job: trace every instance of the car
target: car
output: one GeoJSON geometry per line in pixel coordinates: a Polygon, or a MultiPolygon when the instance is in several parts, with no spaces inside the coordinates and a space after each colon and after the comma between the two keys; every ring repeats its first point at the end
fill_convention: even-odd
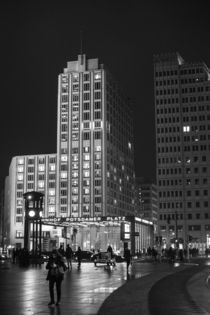
{"type": "Polygon", "coordinates": [[[97,266],[97,264],[104,264],[108,266],[115,266],[116,264],[116,257],[114,254],[111,258],[110,253],[106,252],[98,252],[94,254],[93,254],[91,258],[91,259],[94,263],[95,266],[97,266]]]}
{"type": "MultiPolygon", "coordinates": [[[[87,251],[83,250],[82,251],[81,256],[82,254],[82,260],[89,261],[91,261],[91,256],[92,258],[93,252],[92,251],[88,251],[87,249],[87,251]]],[[[77,261],[76,251],[75,253],[74,251],[74,259],[77,261]]]]}
{"type": "Polygon", "coordinates": [[[46,253],[42,253],[41,256],[41,260],[44,262],[48,262],[49,260],[50,255],[46,253]]]}
{"type": "Polygon", "coordinates": [[[7,259],[7,255],[5,254],[0,254],[0,260],[4,261],[5,260],[7,259]]]}

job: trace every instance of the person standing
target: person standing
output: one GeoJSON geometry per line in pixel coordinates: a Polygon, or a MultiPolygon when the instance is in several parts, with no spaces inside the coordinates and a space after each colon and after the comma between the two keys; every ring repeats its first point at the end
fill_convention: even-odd
{"type": "Polygon", "coordinates": [[[61,285],[62,281],[64,278],[64,272],[66,268],[66,267],[64,263],[60,254],[58,254],[56,250],[53,250],[53,251],[45,268],[49,271],[48,272],[46,280],[49,280],[49,285],[50,301],[48,304],[49,306],[53,306],[55,305],[54,294],[54,287],[56,283],[57,299],[56,305],[60,305],[61,295],[61,285]]]}
{"type": "Polygon", "coordinates": [[[82,256],[82,252],[80,247],[78,247],[78,249],[76,253],[76,255],[78,262],[78,268],[79,270],[81,266],[82,256]]]}
{"type": "Polygon", "coordinates": [[[127,268],[127,272],[128,272],[129,266],[131,263],[131,258],[132,258],[130,250],[128,247],[125,247],[124,252],[124,256],[126,263],[127,268]]]}
{"type": "Polygon", "coordinates": [[[68,243],[67,245],[65,254],[67,262],[67,268],[70,269],[70,266],[72,271],[72,265],[73,251],[71,247],[70,247],[68,243]]]}

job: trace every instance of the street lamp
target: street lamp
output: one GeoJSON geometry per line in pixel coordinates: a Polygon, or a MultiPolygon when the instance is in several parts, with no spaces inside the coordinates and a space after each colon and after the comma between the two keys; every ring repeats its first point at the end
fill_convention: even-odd
{"type": "Polygon", "coordinates": [[[25,201],[25,221],[24,242],[24,247],[29,250],[29,243],[31,228],[32,226],[32,248],[33,256],[37,257],[38,255],[38,248],[39,250],[39,255],[41,255],[41,242],[42,226],[41,219],[43,215],[43,200],[44,194],[40,192],[32,191],[23,194],[25,201]]]}

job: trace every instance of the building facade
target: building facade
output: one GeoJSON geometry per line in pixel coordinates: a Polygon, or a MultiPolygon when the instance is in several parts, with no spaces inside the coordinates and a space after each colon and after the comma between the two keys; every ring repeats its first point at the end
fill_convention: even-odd
{"type": "MultiPolygon", "coordinates": [[[[80,240],[83,249],[89,249],[95,245],[96,237],[89,237],[98,231],[96,227],[93,234],[87,231],[93,222],[97,225],[94,218],[107,217],[121,218],[127,216],[134,216],[135,190],[133,132],[132,113],[130,101],[122,93],[108,70],[96,59],[86,59],[86,55],[79,55],[77,60],[68,62],[67,66],[58,78],[57,143],[57,153],[48,155],[19,156],[12,159],[9,172],[5,187],[5,208],[9,218],[7,226],[10,237],[8,242],[19,247],[23,245],[24,225],[24,211],[23,194],[32,191],[38,191],[44,194],[44,218],[65,218],[69,223],[65,233],[62,225],[50,227],[49,223],[42,229],[44,241],[46,245],[50,238],[59,239],[59,243],[64,243],[65,238],[73,242],[76,247],[74,230],[77,230],[77,241],[80,240]],[[88,236],[84,238],[84,230],[88,236]],[[68,218],[74,219],[71,223],[68,218]]],[[[152,238],[147,236],[145,230],[152,234],[151,222],[143,221],[136,222],[143,226],[139,234],[149,241],[141,241],[135,240],[139,252],[142,246],[149,246],[152,238]]],[[[103,234],[109,233],[109,228],[114,227],[111,219],[101,224],[105,226],[106,230],[103,234]]],[[[118,241],[112,244],[116,250],[119,246],[120,238],[118,234],[118,241]]],[[[105,244],[105,239],[101,240],[96,244],[105,244]]],[[[118,228],[122,224],[118,222],[118,228]]],[[[121,220],[116,218],[115,222],[121,220]]]]}
{"type": "Polygon", "coordinates": [[[154,83],[155,103],[156,125],[156,149],[157,179],[159,214],[159,233],[163,238],[164,242],[169,244],[176,239],[185,246],[189,243],[192,246],[196,247],[202,251],[209,245],[210,225],[210,114],[210,71],[204,62],[188,63],[177,53],[158,55],[154,57],[154,83]]]}
{"type": "Polygon", "coordinates": [[[59,75],[58,92],[58,117],[57,140],[57,166],[60,176],[58,176],[57,189],[58,202],[61,206],[57,211],[59,215],[78,217],[84,216],[121,215],[134,214],[134,164],[132,114],[131,107],[127,98],[123,96],[117,84],[113,79],[111,75],[97,59],[86,59],[86,55],[79,55],[77,61],[69,62],[63,73],[59,75]]]}
{"type": "Polygon", "coordinates": [[[157,231],[158,221],[158,203],[157,188],[155,184],[148,181],[143,178],[136,178],[138,197],[139,210],[138,214],[140,217],[152,222],[153,222],[154,228],[154,236],[158,235],[158,229],[157,231]]]}

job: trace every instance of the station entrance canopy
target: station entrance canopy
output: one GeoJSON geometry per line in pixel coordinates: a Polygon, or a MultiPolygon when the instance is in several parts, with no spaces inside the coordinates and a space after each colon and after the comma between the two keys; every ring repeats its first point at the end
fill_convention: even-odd
{"type": "Polygon", "coordinates": [[[115,216],[103,216],[99,217],[88,217],[87,218],[83,217],[57,217],[49,218],[51,217],[46,218],[42,218],[42,224],[46,225],[50,225],[62,227],[66,227],[74,225],[85,225],[96,224],[94,225],[109,223],[109,222],[118,223],[129,221],[128,217],[122,216],[119,217],[115,216]]]}
{"type": "Polygon", "coordinates": [[[99,225],[110,223],[134,222],[137,222],[148,225],[153,225],[153,223],[149,221],[133,216],[98,216],[96,217],[86,217],[88,218],[82,217],[52,217],[42,218],[42,224],[55,226],[66,227],[74,225],[88,225],[92,224],[99,225]]]}

